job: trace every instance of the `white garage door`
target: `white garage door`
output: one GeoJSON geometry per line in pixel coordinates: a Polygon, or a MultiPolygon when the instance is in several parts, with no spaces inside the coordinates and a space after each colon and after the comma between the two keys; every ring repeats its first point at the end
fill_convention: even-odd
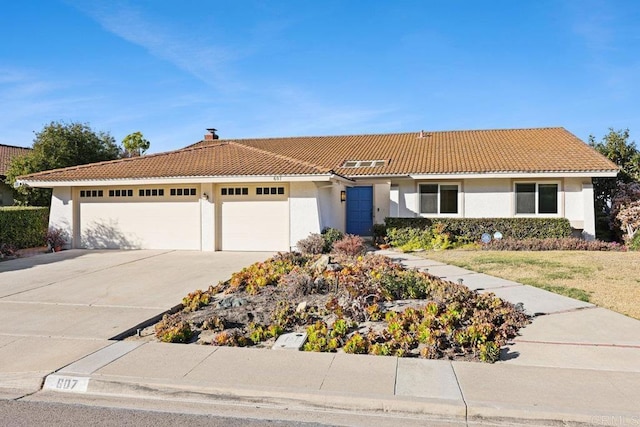
{"type": "Polygon", "coordinates": [[[94,189],[79,189],[79,219],[81,248],[162,249],[200,250],[200,206],[196,188],[181,188],[179,197],[176,189],[168,188],[118,188],[98,190],[94,189]]]}
{"type": "Polygon", "coordinates": [[[218,199],[221,206],[221,219],[221,249],[229,251],[289,251],[289,217],[288,188],[283,185],[265,185],[249,185],[223,186],[218,188],[218,199]]]}

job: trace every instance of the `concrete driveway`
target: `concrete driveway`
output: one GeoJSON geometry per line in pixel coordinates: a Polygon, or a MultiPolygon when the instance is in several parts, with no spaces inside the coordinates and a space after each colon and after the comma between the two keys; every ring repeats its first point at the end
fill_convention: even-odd
{"type": "Polygon", "coordinates": [[[143,250],[137,251],[97,251],[72,250],[8,261],[0,263],[0,386],[10,387],[13,381],[22,384],[25,376],[37,379],[78,359],[110,344],[109,339],[179,304],[183,296],[196,289],[205,289],[210,285],[226,279],[234,272],[254,262],[268,258],[273,253],[257,252],[212,252],[143,250]]]}

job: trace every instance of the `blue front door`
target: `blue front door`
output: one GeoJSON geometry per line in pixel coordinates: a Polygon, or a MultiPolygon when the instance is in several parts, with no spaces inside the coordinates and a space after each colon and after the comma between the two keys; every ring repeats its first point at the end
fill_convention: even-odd
{"type": "Polygon", "coordinates": [[[366,187],[355,187],[347,188],[346,206],[347,212],[346,216],[347,220],[346,229],[346,233],[364,236],[371,236],[373,223],[373,189],[370,185],[366,187]]]}

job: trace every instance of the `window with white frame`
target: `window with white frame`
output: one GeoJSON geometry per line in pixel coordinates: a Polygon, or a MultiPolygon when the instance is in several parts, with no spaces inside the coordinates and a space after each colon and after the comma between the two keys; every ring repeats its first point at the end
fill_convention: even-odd
{"type": "Polygon", "coordinates": [[[516,214],[558,214],[558,183],[516,183],[515,188],[516,214]]]}
{"type": "Polygon", "coordinates": [[[420,214],[459,214],[458,203],[459,186],[456,184],[419,184],[420,202],[420,214]]]}

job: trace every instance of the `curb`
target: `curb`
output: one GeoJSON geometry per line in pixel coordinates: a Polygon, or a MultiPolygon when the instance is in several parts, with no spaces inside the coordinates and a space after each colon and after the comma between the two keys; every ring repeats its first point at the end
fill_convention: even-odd
{"type": "Polygon", "coordinates": [[[463,403],[441,399],[418,398],[407,396],[384,396],[373,394],[367,395],[318,391],[236,386],[215,386],[194,383],[184,384],[173,384],[163,381],[142,381],[130,378],[94,376],[90,377],[52,374],[46,378],[43,389],[45,391],[117,397],[210,403],[242,403],[271,405],[290,409],[294,408],[347,410],[373,415],[377,414],[406,415],[423,417],[427,419],[462,423],[466,422],[466,408],[463,403]]]}
{"type": "MultiPolygon", "coordinates": [[[[44,391],[92,395],[106,397],[164,400],[179,402],[246,404],[275,406],[287,410],[319,409],[352,411],[360,414],[408,416],[426,420],[462,424],[485,424],[511,426],[517,425],[572,426],[603,425],[611,415],[595,411],[591,413],[572,413],[561,408],[506,405],[496,402],[458,402],[445,399],[420,398],[408,396],[357,395],[346,393],[238,386],[213,386],[202,383],[175,384],[164,381],[142,380],[128,377],[82,376],[51,374],[46,379],[43,387],[44,391]]],[[[617,413],[617,418],[639,422],[638,413],[617,413]]]]}

